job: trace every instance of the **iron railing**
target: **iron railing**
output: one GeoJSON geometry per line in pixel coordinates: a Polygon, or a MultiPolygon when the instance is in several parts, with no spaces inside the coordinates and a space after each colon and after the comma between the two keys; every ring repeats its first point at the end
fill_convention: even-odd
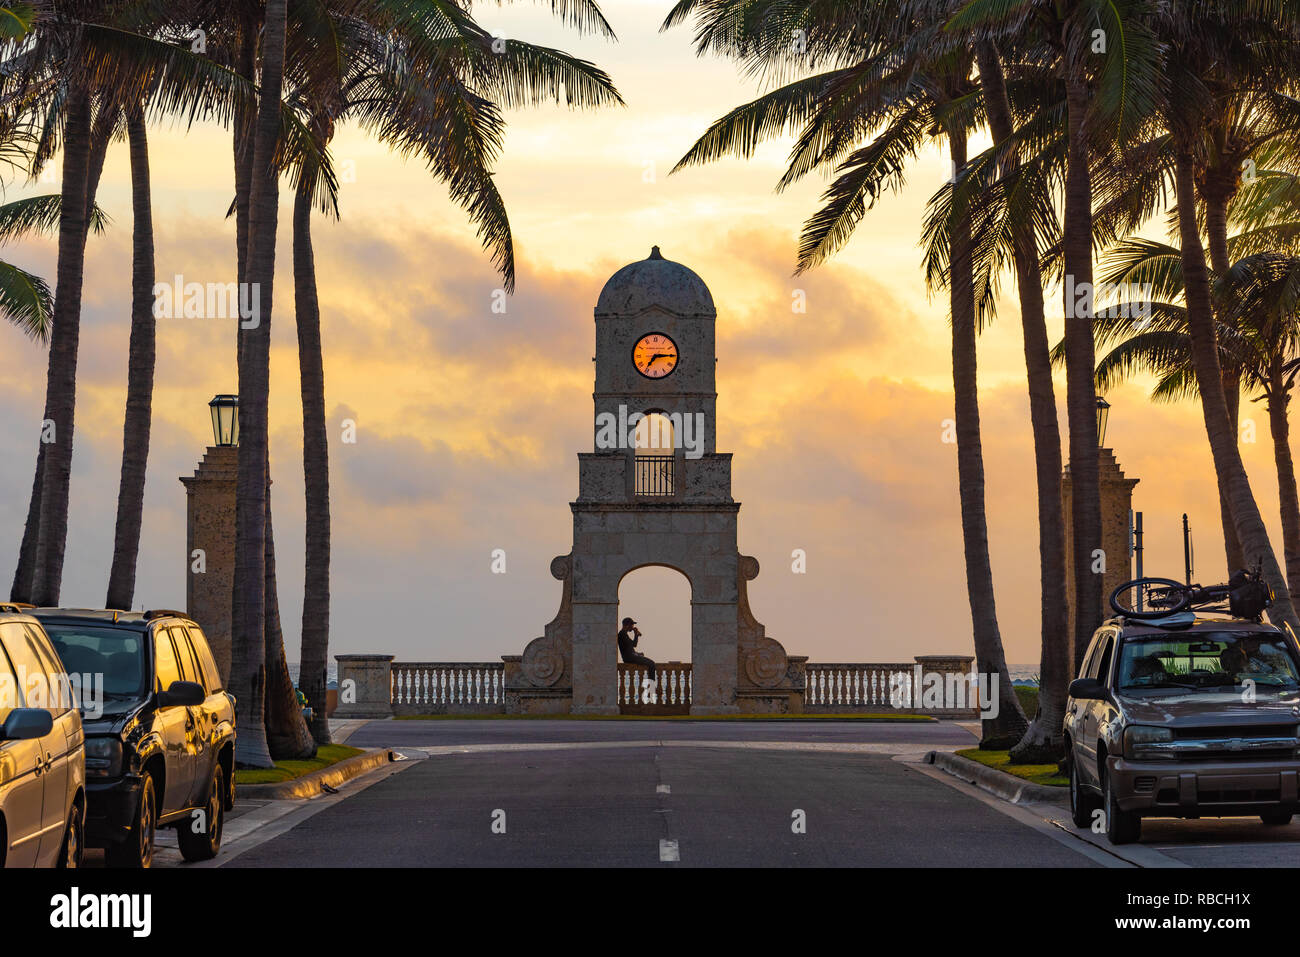
{"type": "Polygon", "coordinates": [[[635,455],[634,495],[645,497],[658,497],[673,496],[675,489],[674,475],[675,456],[647,455],[635,455]]]}

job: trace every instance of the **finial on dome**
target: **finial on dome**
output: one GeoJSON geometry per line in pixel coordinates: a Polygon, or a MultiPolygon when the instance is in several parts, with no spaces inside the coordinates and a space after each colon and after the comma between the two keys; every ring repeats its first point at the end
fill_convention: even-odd
{"type": "Polygon", "coordinates": [[[651,260],[661,260],[664,258],[661,254],[659,246],[656,245],[652,247],[650,256],[648,258],[651,260]]]}

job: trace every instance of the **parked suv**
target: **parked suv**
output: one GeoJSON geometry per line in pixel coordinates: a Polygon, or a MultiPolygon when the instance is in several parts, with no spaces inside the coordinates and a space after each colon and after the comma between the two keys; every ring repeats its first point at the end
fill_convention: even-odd
{"type": "Polygon", "coordinates": [[[1106,621],[1093,637],[1078,678],[1070,685],[1064,729],[1073,823],[1089,827],[1097,809],[1103,809],[1107,836],[1114,845],[1138,840],[1143,817],[1259,816],[1266,825],[1286,825],[1300,806],[1300,651],[1293,636],[1258,621],[1188,611],[1156,622],[1117,618],[1106,621]]]}
{"type": "Polygon", "coordinates": [[[74,687],[68,682],[63,664],[38,621],[14,604],[0,604],[0,866],[15,867],[47,866],[79,867],[82,859],[86,803],[83,729],[74,687]]]}
{"type": "Polygon", "coordinates": [[[33,612],[46,629],[70,671],[103,676],[103,710],[97,718],[85,713],[88,846],[105,847],[109,866],[146,867],[151,865],[156,827],[175,826],[182,856],[189,861],[210,859],[219,852],[225,814],[234,804],[234,697],[226,692],[204,634],[196,623],[174,611],[119,612],[108,610],[37,609],[33,612]]]}

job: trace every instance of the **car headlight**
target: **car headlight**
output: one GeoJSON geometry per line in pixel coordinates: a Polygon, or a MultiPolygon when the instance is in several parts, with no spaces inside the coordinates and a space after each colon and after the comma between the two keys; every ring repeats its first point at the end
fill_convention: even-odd
{"type": "Polygon", "coordinates": [[[1124,735],[1124,752],[1126,757],[1133,759],[1154,757],[1159,758],[1174,758],[1174,754],[1157,746],[1173,742],[1173,731],[1168,728],[1136,725],[1126,729],[1124,735]]]}
{"type": "Polygon", "coordinates": [[[85,763],[87,775],[97,777],[118,777],[122,771],[122,746],[120,740],[110,737],[93,737],[87,739],[85,745],[85,763]]]}

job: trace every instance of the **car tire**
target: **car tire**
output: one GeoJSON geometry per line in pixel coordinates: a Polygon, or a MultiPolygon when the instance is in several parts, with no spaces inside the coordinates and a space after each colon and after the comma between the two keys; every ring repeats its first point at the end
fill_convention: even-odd
{"type": "Polygon", "coordinates": [[[1273,811],[1262,813],[1260,816],[1263,823],[1269,826],[1284,826],[1290,824],[1293,816],[1292,812],[1273,811]]]}
{"type": "Polygon", "coordinates": [[[1094,793],[1086,789],[1079,780],[1077,762],[1071,745],[1068,755],[1068,765],[1071,818],[1076,827],[1087,828],[1091,826],[1095,810],[1100,806],[1094,793]]]}
{"type": "Polygon", "coordinates": [[[58,863],[59,869],[76,869],[82,866],[84,850],[84,812],[80,804],[74,804],[66,827],[58,863]]]}
{"type": "Polygon", "coordinates": [[[124,842],[109,845],[106,851],[106,862],[109,867],[138,869],[151,867],[157,823],[157,808],[156,793],[151,774],[145,770],[141,775],[142,780],[136,818],[124,842]]]}
{"type": "Polygon", "coordinates": [[[1111,775],[1108,769],[1104,776],[1104,791],[1103,798],[1107,838],[1111,844],[1118,845],[1136,842],[1140,839],[1141,829],[1141,818],[1139,814],[1121,810],[1115,798],[1111,775]]]}
{"type": "Polygon", "coordinates": [[[201,810],[204,815],[205,830],[195,831],[193,816],[182,820],[177,827],[178,844],[182,857],[189,862],[209,860],[217,856],[220,849],[224,824],[224,809],[225,791],[224,774],[221,765],[217,764],[214,768],[209,784],[207,799],[201,810]]]}

